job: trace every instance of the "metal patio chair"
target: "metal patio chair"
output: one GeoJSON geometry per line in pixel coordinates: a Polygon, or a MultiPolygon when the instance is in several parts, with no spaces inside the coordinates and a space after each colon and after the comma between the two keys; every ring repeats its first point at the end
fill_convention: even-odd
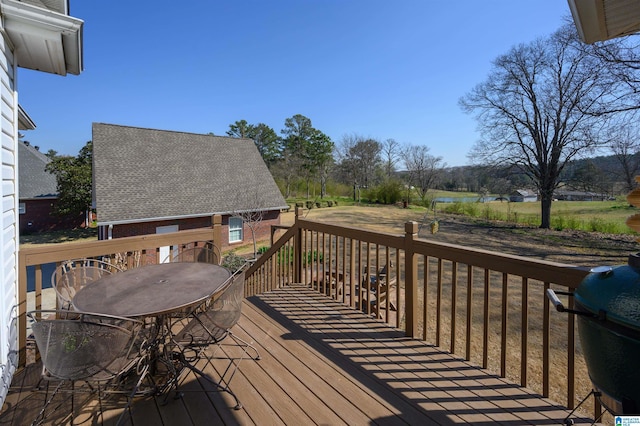
{"type": "Polygon", "coordinates": [[[172,258],[172,262],[190,262],[209,263],[219,265],[221,261],[220,249],[209,241],[205,241],[199,242],[192,243],[183,248],[179,249],[177,253],[172,258]]]}
{"type": "Polygon", "coordinates": [[[88,259],[77,259],[68,261],[59,265],[51,276],[51,283],[56,292],[59,309],[73,309],[72,300],[76,293],[87,284],[110,274],[123,271],[110,263],[99,260],[86,258],[88,259]]]}
{"type": "Polygon", "coordinates": [[[65,402],[64,400],[47,413],[47,409],[58,393],[70,393],[71,403],[71,424],[74,416],[74,394],[79,393],[96,392],[101,403],[103,394],[111,391],[128,395],[128,402],[121,416],[123,418],[147,371],[147,358],[138,336],[144,324],[140,321],[128,318],[64,310],[32,311],[27,314],[33,322],[32,330],[43,365],[42,377],[38,387],[45,381],[57,381],[58,383],[52,394],[46,398],[45,404],[32,424],[40,424],[53,412],[57,411],[65,402]],[[123,377],[131,373],[136,373],[130,390],[123,388],[123,377]],[[84,382],[86,386],[76,387],[76,382],[84,382]]]}
{"type": "Polygon", "coordinates": [[[186,325],[173,336],[173,343],[178,347],[178,354],[184,366],[216,386],[218,390],[224,391],[232,395],[236,402],[235,409],[240,409],[242,405],[229,386],[232,379],[238,369],[240,362],[247,356],[259,361],[260,357],[258,350],[250,343],[235,335],[231,330],[241,317],[241,308],[243,303],[245,274],[242,268],[232,276],[229,283],[219,296],[213,296],[190,314],[186,321],[186,325]],[[196,361],[204,358],[210,366],[211,360],[222,358],[228,360],[229,364],[224,369],[218,381],[214,381],[203,371],[194,365],[196,361]],[[228,350],[222,348],[230,340],[234,341],[228,345],[239,347],[241,351],[240,357],[231,356],[228,350]],[[215,349],[212,355],[208,356],[204,350],[211,345],[215,345],[215,349]],[[218,352],[223,352],[222,356],[217,356],[218,352]],[[250,349],[254,354],[249,354],[250,349]]]}

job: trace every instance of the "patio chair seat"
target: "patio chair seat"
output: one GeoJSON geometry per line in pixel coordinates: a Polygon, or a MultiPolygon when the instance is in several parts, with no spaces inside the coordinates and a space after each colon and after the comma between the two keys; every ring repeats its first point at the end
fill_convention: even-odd
{"type": "MultiPolygon", "coordinates": [[[[71,384],[71,402],[73,414],[73,404],[74,382],[81,381],[88,383],[97,389],[100,398],[101,390],[108,388],[111,381],[128,372],[132,366],[137,365],[145,359],[136,343],[138,335],[143,325],[141,321],[126,318],[64,310],[53,311],[32,311],[27,314],[33,322],[32,327],[34,338],[43,363],[42,379],[59,381],[58,385],[53,393],[45,403],[33,424],[39,424],[45,420],[47,407],[66,382],[71,384]]],[[[134,388],[129,396],[129,403],[137,389],[134,388]]]]}

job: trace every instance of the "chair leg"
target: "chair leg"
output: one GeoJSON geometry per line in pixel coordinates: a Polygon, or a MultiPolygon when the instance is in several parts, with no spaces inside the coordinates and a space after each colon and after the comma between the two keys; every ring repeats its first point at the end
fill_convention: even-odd
{"type": "Polygon", "coordinates": [[[46,412],[45,414],[46,409],[53,400],[62,386],[64,382],[65,381],[60,381],[60,382],[57,386],[54,391],[48,399],[47,398],[44,405],[34,420],[31,424],[33,426],[42,424],[46,418],[46,412]]]}
{"type": "Polygon", "coordinates": [[[259,352],[252,342],[248,342],[237,336],[230,331],[229,332],[229,336],[235,341],[237,345],[241,347],[245,353],[253,359],[256,360],[260,360],[261,358],[259,352]],[[249,347],[250,348],[255,352],[255,356],[251,356],[248,352],[249,347]]]}
{"type": "MultiPolygon", "coordinates": [[[[226,392],[231,395],[234,399],[236,403],[234,407],[235,410],[240,410],[242,407],[242,405],[238,398],[233,391],[229,388],[228,381],[223,381],[222,379],[218,382],[212,379],[203,371],[191,363],[185,360],[181,353],[180,354],[184,366],[199,376],[203,379],[215,386],[218,390],[226,392]]],[[[228,370],[231,364],[230,364],[225,371],[224,376],[228,370]]],[[[211,362],[208,358],[206,362],[211,362]]]]}
{"type": "MultiPolygon", "coordinates": [[[[178,352],[177,355],[184,366],[210,383],[216,386],[218,390],[226,392],[232,396],[236,403],[234,409],[238,410],[242,408],[242,405],[238,398],[230,388],[230,382],[237,371],[240,363],[245,357],[249,357],[255,360],[260,360],[260,354],[256,347],[251,343],[246,341],[235,335],[231,331],[227,331],[227,336],[231,338],[234,342],[231,346],[236,346],[242,348],[242,354],[239,359],[236,359],[224,356],[224,358],[229,358],[229,363],[220,376],[219,381],[213,380],[202,370],[191,363],[191,359],[187,360],[184,355],[184,351],[178,352]],[[248,349],[252,349],[254,353],[250,354],[248,349]]],[[[211,365],[211,359],[216,357],[218,350],[221,350],[223,344],[229,346],[222,339],[217,345],[211,357],[202,354],[206,348],[204,346],[195,360],[202,358],[206,359],[206,362],[211,365]]]]}
{"type": "Polygon", "coordinates": [[[127,412],[133,401],[133,399],[140,388],[147,375],[149,367],[146,363],[140,372],[139,378],[130,394],[128,396],[127,403],[117,421],[116,426],[122,425],[125,415],[127,412]]]}

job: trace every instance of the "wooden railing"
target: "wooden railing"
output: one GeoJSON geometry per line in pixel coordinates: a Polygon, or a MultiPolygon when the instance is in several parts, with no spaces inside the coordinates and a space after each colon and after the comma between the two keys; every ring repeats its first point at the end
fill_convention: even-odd
{"type": "MultiPolygon", "coordinates": [[[[247,272],[246,295],[256,294],[291,283],[303,283],[354,308],[359,309],[405,331],[407,336],[420,338],[523,385],[572,408],[590,392],[591,386],[577,339],[574,317],[553,311],[545,297],[546,288],[565,290],[575,289],[588,272],[584,268],[492,252],[480,249],[435,242],[417,238],[418,225],[414,222],[406,223],[404,235],[394,235],[304,220],[297,213],[295,222],[258,260],[247,272]]],[[[596,402],[593,415],[600,415],[600,406],[596,402]]],[[[570,298],[565,304],[573,306],[570,298]]]]}
{"type": "Polygon", "coordinates": [[[200,241],[211,241],[215,244],[221,241],[221,216],[212,216],[212,227],[171,233],[139,236],[97,241],[81,242],[70,244],[54,244],[21,248],[19,252],[19,258],[18,322],[19,365],[24,365],[26,358],[26,337],[27,325],[26,321],[27,301],[27,267],[33,267],[35,271],[34,309],[42,309],[43,271],[43,265],[54,263],[57,265],[68,260],[82,258],[91,258],[106,259],[125,269],[162,261],[159,257],[161,247],[180,248],[200,241]]]}
{"type": "MultiPolygon", "coordinates": [[[[563,403],[571,409],[590,391],[591,387],[577,339],[573,317],[551,311],[545,296],[546,289],[570,290],[576,288],[589,271],[578,267],[508,255],[417,238],[417,223],[406,223],[403,236],[303,220],[296,211],[296,220],[247,271],[245,293],[249,296],[293,283],[303,283],[332,298],[404,330],[407,336],[419,338],[563,403]]],[[[209,229],[82,243],[36,247],[20,250],[19,302],[18,307],[21,357],[23,363],[26,338],[26,279],[28,266],[35,266],[35,309],[41,306],[43,264],[84,257],[109,257],[134,268],[156,257],[160,247],[207,240],[220,241],[220,218],[209,229]]],[[[600,407],[596,403],[593,415],[599,415],[600,407]]],[[[573,306],[570,298],[564,305],[573,306]]]]}

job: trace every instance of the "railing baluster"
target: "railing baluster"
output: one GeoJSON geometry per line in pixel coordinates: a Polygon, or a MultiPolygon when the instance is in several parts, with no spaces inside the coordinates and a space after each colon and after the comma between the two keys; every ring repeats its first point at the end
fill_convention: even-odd
{"type": "Polygon", "coordinates": [[[352,308],[355,307],[355,277],[356,259],[357,247],[356,241],[352,238],[350,238],[350,279],[349,283],[350,289],[350,303],[349,303],[352,308]]]}
{"type": "Polygon", "coordinates": [[[488,368],[488,360],[489,338],[489,331],[490,307],[489,302],[490,280],[490,272],[488,269],[484,269],[484,310],[483,314],[484,318],[483,341],[483,368],[488,368]]]}
{"type": "MultiPolygon", "coordinates": [[[[567,375],[568,384],[567,393],[567,406],[569,409],[573,409],[575,405],[575,330],[575,315],[568,315],[567,346],[567,364],[568,368],[567,375]]],[[[568,297],[568,307],[572,310],[575,308],[574,303],[574,297],[568,297]]]]}
{"type": "Polygon", "coordinates": [[[438,257],[437,275],[437,283],[436,306],[436,346],[440,346],[441,328],[441,319],[442,303],[443,271],[443,259],[439,258],[438,257]]]}
{"type": "Polygon", "coordinates": [[[423,268],[424,272],[423,277],[423,324],[422,340],[427,341],[428,335],[428,303],[429,299],[428,294],[428,287],[430,271],[429,266],[429,257],[423,254],[423,268]]]}
{"type": "Polygon", "coordinates": [[[471,265],[467,265],[467,300],[466,309],[467,313],[466,320],[466,341],[465,358],[468,362],[471,358],[471,347],[472,325],[473,306],[472,302],[473,298],[472,296],[473,292],[473,268],[471,265]]]}
{"type": "MultiPolygon", "coordinates": [[[[396,265],[397,270],[396,277],[396,309],[397,307],[396,314],[396,322],[395,327],[400,328],[401,326],[401,312],[405,312],[405,308],[404,305],[401,305],[401,278],[400,269],[402,264],[401,261],[401,249],[396,248],[396,265]]],[[[407,287],[403,285],[402,287],[407,287]]]]}
{"type": "Polygon", "coordinates": [[[458,264],[454,261],[451,265],[452,269],[451,288],[451,324],[450,351],[453,355],[455,352],[456,330],[456,310],[457,288],[457,272],[458,264]]]}
{"type": "Polygon", "coordinates": [[[523,387],[527,387],[527,383],[528,347],[528,280],[526,277],[522,277],[521,290],[522,295],[521,306],[521,350],[520,361],[521,365],[520,382],[523,387]]]}
{"type": "Polygon", "coordinates": [[[550,288],[550,284],[545,281],[544,287],[545,294],[539,296],[544,298],[542,336],[543,343],[542,372],[542,380],[543,386],[542,393],[544,397],[549,397],[549,371],[550,355],[549,357],[550,349],[549,345],[550,343],[550,309],[545,296],[546,290],[550,288]]]}
{"type": "Polygon", "coordinates": [[[501,377],[506,377],[507,344],[508,318],[508,274],[504,273],[502,275],[502,280],[501,315],[501,343],[500,372],[501,377]]]}

